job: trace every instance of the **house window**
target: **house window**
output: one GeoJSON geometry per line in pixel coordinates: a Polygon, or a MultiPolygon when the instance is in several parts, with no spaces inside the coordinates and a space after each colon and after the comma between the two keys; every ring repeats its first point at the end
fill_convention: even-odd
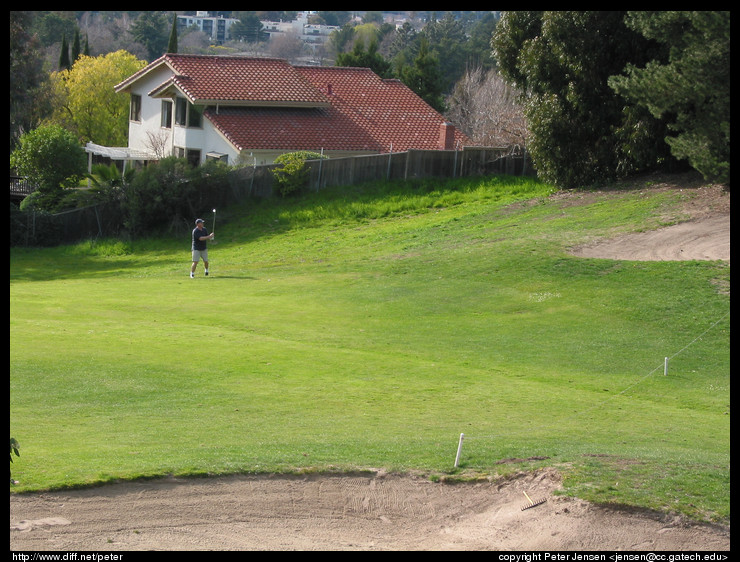
{"type": "Polygon", "coordinates": [[[172,128],[172,102],[164,100],[162,101],[161,116],[161,127],[166,128],[172,128]]]}
{"type": "Polygon", "coordinates": [[[137,94],[131,94],[130,107],[130,121],[141,121],[141,96],[137,94]]]}
{"type": "Polygon", "coordinates": [[[181,126],[185,126],[187,122],[187,101],[182,98],[176,98],[176,106],[175,123],[181,126]]]}
{"type": "Polygon", "coordinates": [[[180,126],[195,127],[201,127],[202,118],[200,109],[187,102],[187,100],[183,98],[176,98],[175,117],[175,123],[180,126]]]}
{"type": "Polygon", "coordinates": [[[186,158],[189,164],[193,166],[198,166],[200,163],[201,151],[196,149],[191,149],[180,147],[175,147],[175,156],[179,158],[186,158]]]}

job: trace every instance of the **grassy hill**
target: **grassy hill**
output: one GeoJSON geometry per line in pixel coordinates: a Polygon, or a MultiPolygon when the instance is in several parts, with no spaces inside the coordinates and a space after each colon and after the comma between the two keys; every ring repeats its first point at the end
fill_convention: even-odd
{"type": "Polygon", "coordinates": [[[252,202],[219,211],[216,245],[210,246],[211,276],[189,279],[189,237],[89,242],[60,248],[10,250],[10,431],[22,447],[11,468],[17,492],[164,475],[202,475],[235,472],[351,471],[375,468],[428,474],[430,478],[488,478],[549,465],[563,472],[565,492],[588,500],[679,512],[698,519],[729,521],[729,295],[717,288],[729,282],[729,262],[637,262],[574,258],[566,249],[595,238],[656,227],[671,221],[690,192],[653,189],[645,182],[589,193],[589,197],[561,197],[549,186],[527,179],[501,177],[368,185],[327,191],[295,199],[252,202]],[[461,432],[465,439],[459,466],[453,466],[461,432]],[[668,376],[663,375],[664,357],[670,357],[668,376]]]}

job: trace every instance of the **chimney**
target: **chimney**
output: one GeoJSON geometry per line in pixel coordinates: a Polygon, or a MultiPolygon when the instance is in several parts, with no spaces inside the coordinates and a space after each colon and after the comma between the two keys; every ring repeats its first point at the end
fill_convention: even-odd
{"type": "Polygon", "coordinates": [[[445,122],[440,125],[440,134],[438,146],[438,150],[454,150],[455,127],[451,122],[445,122]]]}

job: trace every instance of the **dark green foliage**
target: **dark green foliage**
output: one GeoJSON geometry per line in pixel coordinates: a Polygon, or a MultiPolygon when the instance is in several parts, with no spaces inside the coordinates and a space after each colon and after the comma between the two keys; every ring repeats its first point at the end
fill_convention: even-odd
{"type": "Polygon", "coordinates": [[[346,53],[339,53],[336,59],[336,66],[369,68],[374,72],[383,78],[387,78],[391,77],[391,64],[382,57],[378,52],[378,41],[373,39],[365,52],[364,44],[360,41],[355,42],[352,52],[346,53]]]}
{"type": "Polygon", "coordinates": [[[445,86],[441,75],[439,61],[430,51],[428,41],[423,36],[420,41],[418,54],[411,65],[401,69],[401,80],[405,84],[428,104],[441,113],[445,112],[444,91],[445,86]]]}
{"type": "Polygon", "coordinates": [[[198,216],[203,214],[223,199],[228,187],[228,167],[221,162],[210,161],[201,166],[193,167],[183,158],[168,157],[155,164],[150,165],[137,171],[125,191],[124,207],[125,225],[133,237],[169,230],[185,223],[189,225],[198,216]]]}
{"type": "Polygon", "coordinates": [[[28,177],[31,182],[39,187],[34,198],[34,205],[45,210],[55,210],[64,194],[64,188],[75,185],[85,172],[87,161],[85,151],[81,148],[77,139],[72,133],[57,125],[43,126],[28,132],[20,137],[18,147],[10,154],[10,165],[20,175],[28,177]]]}
{"type": "Polygon", "coordinates": [[[609,77],[620,73],[628,63],[641,65],[662,55],[662,47],[626,25],[624,11],[555,11],[550,12],[512,12],[504,14],[492,41],[501,74],[524,92],[525,111],[531,136],[529,149],[541,178],[564,188],[607,181],[671,162],[670,150],[663,140],[667,125],[642,107],[632,105],[613,91],[608,82],[609,77]]]}
{"type": "Polygon", "coordinates": [[[68,43],[67,42],[66,37],[63,36],[61,45],[59,62],[58,67],[60,71],[67,70],[71,68],[71,64],[70,60],[68,43]]]}
{"type": "Polygon", "coordinates": [[[168,53],[178,53],[178,46],[177,23],[177,16],[174,14],[173,19],[172,28],[171,28],[167,50],[168,53]]]}
{"type": "Polygon", "coordinates": [[[657,118],[667,118],[670,134],[665,139],[676,158],[685,159],[707,179],[730,184],[730,11],[646,11],[629,13],[626,20],[628,27],[663,46],[667,56],[641,65],[631,62],[627,65],[624,74],[612,77],[609,82],[615,91],[647,110],[657,118]]]}
{"type": "Polygon", "coordinates": [[[166,52],[169,40],[168,27],[168,22],[166,14],[160,11],[153,11],[151,12],[143,12],[139,16],[133,23],[129,31],[133,39],[145,47],[150,61],[154,60],[166,52]]]}

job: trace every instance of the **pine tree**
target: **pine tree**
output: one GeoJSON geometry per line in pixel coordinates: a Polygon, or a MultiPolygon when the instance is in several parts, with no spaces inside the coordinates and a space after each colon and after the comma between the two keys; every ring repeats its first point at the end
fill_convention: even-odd
{"type": "Polygon", "coordinates": [[[440,70],[439,60],[430,52],[426,38],[422,37],[420,43],[418,55],[414,60],[412,66],[401,68],[401,80],[405,84],[428,104],[442,114],[445,110],[443,91],[444,87],[440,70]]]}
{"type": "Polygon", "coordinates": [[[72,67],[71,66],[69,55],[69,49],[67,41],[65,36],[63,35],[62,39],[61,50],[59,61],[59,71],[68,70],[72,67]]]}
{"type": "Polygon", "coordinates": [[[177,53],[178,51],[177,23],[177,15],[173,15],[173,20],[167,51],[169,53],[177,53]]]}
{"type": "Polygon", "coordinates": [[[81,53],[81,46],[79,30],[76,28],[73,41],[71,55],[70,63],[74,64],[79,57],[81,53]]]}

